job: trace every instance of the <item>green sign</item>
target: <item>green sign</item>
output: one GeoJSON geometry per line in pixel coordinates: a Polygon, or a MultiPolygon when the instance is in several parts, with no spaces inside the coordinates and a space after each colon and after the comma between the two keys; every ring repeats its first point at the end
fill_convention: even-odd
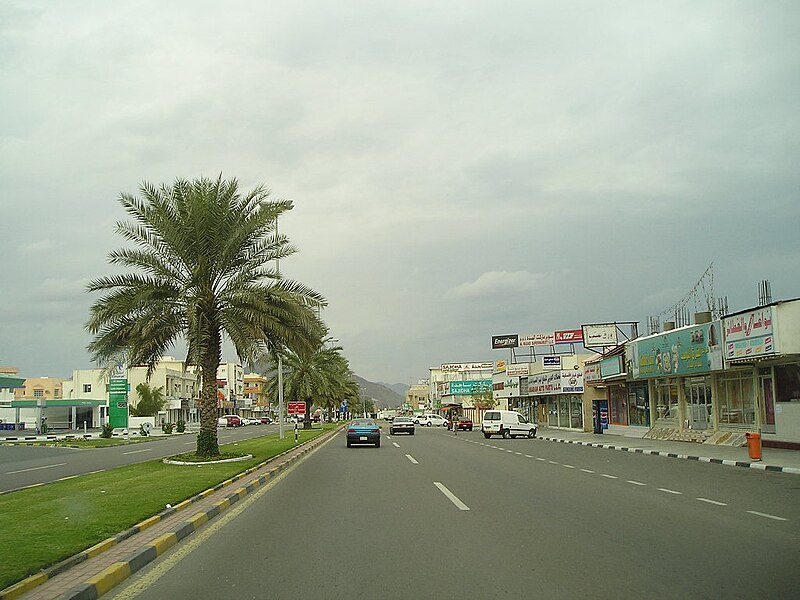
{"type": "Polygon", "coordinates": [[[465,381],[449,381],[449,391],[451,395],[470,395],[492,389],[492,380],[467,380],[465,381]]]}
{"type": "Polygon", "coordinates": [[[644,338],[633,343],[631,360],[632,374],[635,379],[672,376],[688,376],[702,374],[721,369],[722,355],[719,336],[720,326],[719,321],[687,327],[644,338]]]}
{"type": "Polygon", "coordinates": [[[127,378],[111,378],[109,384],[109,401],[108,406],[109,424],[115,428],[128,428],[128,383],[127,378]]]}

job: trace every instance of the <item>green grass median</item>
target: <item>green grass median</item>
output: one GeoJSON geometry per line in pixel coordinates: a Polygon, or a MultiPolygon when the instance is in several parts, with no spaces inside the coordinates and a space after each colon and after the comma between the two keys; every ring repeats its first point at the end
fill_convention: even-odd
{"type": "MultiPolygon", "coordinates": [[[[167,504],[175,505],[245,470],[294,447],[294,431],[287,431],[285,439],[280,441],[276,433],[220,446],[224,452],[240,452],[253,455],[252,459],[234,463],[184,466],[163,464],[160,460],[132,465],[0,495],[0,513],[3,517],[3,535],[0,539],[0,590],[125,530],[165,509],[167,504]]],[[[335,427],[327,424],[323,427],[299,431],[299,443],[310,440],[335,427]]]]}

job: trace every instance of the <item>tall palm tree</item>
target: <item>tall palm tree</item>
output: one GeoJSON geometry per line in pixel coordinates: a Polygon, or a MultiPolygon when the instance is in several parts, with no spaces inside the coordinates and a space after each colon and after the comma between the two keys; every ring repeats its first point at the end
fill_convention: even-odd
{"type": "MultiPolygon", "coordinates": [[[[295,352],[289,351],[282,353],[283,358],[285,395],[288,400],[306,402],[304,428],[311,428],[312,405],[330,407],[337,398],[342,399],[346,391],[346,381],[352,376],[346,361],[339,353],[340,347],[325,348],[321,341],[316,350],[295,352]]],[[[274,381],[271,387],[275,389],[274,381]]]]}
{"type": "Polygon", "coordinates": [[[297,251],[276,231],[277,217],[293,207],[290,200],[269,201],[269,191],[260,185],[242,196],[236,180],[202,178],[191,181],[178,179],[171,185],[156,187],[146,183],[140,187],[141,199],[124,193],[119,200],[133,222],[117,222],[116,231],[138,247],[110,252],[109,263],[137,269],[140,273],[106,276],[90,282],[88,291],[106,293],[91,306],[87,329],[95,337],[88,347],[95,360],[104,361],[125,349],[130,364],[147,365],[149,377],[159,359],[180,337],[187,343],[187,364],[197,366],[201,377],[200,414],[201,430],[197,438],[197,455],[214,456],[219,454],[216,420],[216,373],[221,360],[223,335],[230,339],[243,362],[264,353],[270,345],[308,351],[317,347],[325,331],[315,311],[326,303],[322,296],[300,283],[284,279],[268,264],[297,251]]]}

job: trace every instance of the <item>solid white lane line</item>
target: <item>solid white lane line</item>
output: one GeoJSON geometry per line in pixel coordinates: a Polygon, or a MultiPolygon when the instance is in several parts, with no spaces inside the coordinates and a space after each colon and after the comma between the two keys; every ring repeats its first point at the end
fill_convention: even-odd
{"type": "Polygon", "coordinates": [[[30,468],[7,472],[4,474],[14,474],[38,470],[52,468],[66,465],[66,463],[60,463],[56,464],[30,468]]]}
{"type": "Polygon", "coordinates": [[[457,507],[460,509],[458,510],[467,511],[471,509],[465,504],[451,492],[444,485],[439,482],[433,482],[436,487],[457,507]]]}
{"type": "Polygon", "coordinates": [[[406,453],[406,457],[411,463],[415,464],[419,464],[411,455],[407,454],[406,453]]]}
{"type": "Polygon", "coordinates": [[[658,488],[658,491],[663,491],[661,492],[669,493],[675,495],[681,495],[684,493],[682,492],[664,488],[658,488]]]}
{"type": "Polygon", "coordinates": [[[601,474],[601,476],[606,478],[613,479],[618,479],[618,477],[613,475],[607,474],[601,474]]]}
{"type": "Polygon", "coordinates": [[[754,515],[774,520],[783,521],[787,521],[788,519],[781,517],[764,513],[763,513],[756,511],[749,511],[749,510],[745,512],[747,512],[754,515]]]}
{"type": "Polygon", "coordinates": [[[640,482],[632,480],[627,480],[627,484],[628,483],[639,486],[646,486],[647,484],[640,482]]]}
{"type": "Polygon", "coordinates": [[[397,442],[392,442],[395,447],[400,448],[399,444],[395,443],[397,442]]]}
{"type": "Polygon", "coordinates": [[[715,501],[710,499],[699,497],[697,497],[696,500],[714,505],[719,506],[727,506],[727,504],[722,502],[715,501]]]}
{"type": "Polygon", "coordinates": [[[79,477],[79,475],[71,475],[73,476],[69,476],[57,479],[56,481],[63,481],[79,477]]]}
{"type": "Polygon", "coordinates": [[[581,468],[580,470],[583,472],[587,473],[591,473],[591,474],[595,473],[594,471],[587,469],[581,468]]]}
{"type": "Polygon", "coordinates": [[[149,449],[145,449],[132,451],[122,453],[123,455],[127,455],[139,453],[148,452],[152,450],[153,449],[147,448],[149,449]]]}

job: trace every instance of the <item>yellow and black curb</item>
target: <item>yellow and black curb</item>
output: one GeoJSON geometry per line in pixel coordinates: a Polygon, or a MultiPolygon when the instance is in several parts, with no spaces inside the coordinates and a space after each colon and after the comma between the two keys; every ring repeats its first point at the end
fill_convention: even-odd
{"type": "MultiPolygon", "coordinates": [[[[115,563],[89,579],[82,585],[60,595],[57,600],[95,600],[139,570],[206,523],[271,480],[300,458],[338,433],[338,428],[301,444],[302,449],[289,459],[246,485],[237,489],[204,512],[196,514],[178,526],[177,530],[165,534],[135,552],[124,561],[115,563]]],[[[147,519],[129,529],[103,541],[63,561],[0,591],[0,600],[12,600],[41,585],[50,579],[110,549],[121,542],[151,527],[166,518],[189,507],[287,454],[296,451],[295,447],[258,464],[235,476],[147,519]]]]}

